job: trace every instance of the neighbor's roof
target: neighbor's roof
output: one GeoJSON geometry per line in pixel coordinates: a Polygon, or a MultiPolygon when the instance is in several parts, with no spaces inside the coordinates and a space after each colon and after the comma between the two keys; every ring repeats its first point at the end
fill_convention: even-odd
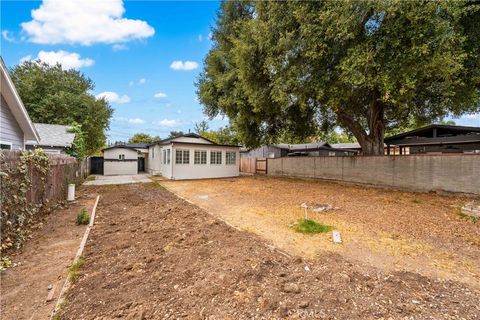
{"type": "Polygon", "coordinates": [[[121,144],[117,144],[119,145],[115,145],[102,149],[102,151],[118,148],[123,149],[130,149],[136,151],[140,153],[140,150],[139,152],[138,147],[134,147],[127,145],[121,144]]]}
{"type": "Polygon", "coordinates": [[[176,139],[183,138],[191,138],[202,139],[216,146],[235,147],[241,147],[237,145],[230,145],[222,144],[214,143],[216,142],[210,140],[195,133],[188,133],[183,135],[176,137],[164,139],[156,143],[150,145],[150,146],[157,145],[163,145],[171,143],[188,144],[200,144],[204,145],[205,143],[186,142],[184,141],[175,141],[176,139]]]}
{"type": "Polygon", "coordinates": [[[29,116],[17,91],[10,77],[6,67],[4,63],[3,58],[0,57],[1,81],[0,90],[1,94],[4,98],[8,105],[15,119],[18,123],[24,134],[25,140],[32,140],[35,142],[39,141],[39,136],[29,116]]]}
{"type": "Polygon", "coordinates": [[[150,144],[148,143],[127,143],[129,144],[125,144],[125,146],[133,148],[147,149],[148,148],[150,144]]]}
{"type": "Polygon", "coordinates": [[[453,134],[451,135],[460,134],[480,134],[480,127],[462,126],[450,125],[433,124],[423,127],[403,133],[392,136],[384,139],[385,141],[389,141],[396,140],[402,138],[418,136],[423,136],[427,134],[435,129],[443,131],[441,134],[453,134]]]}
{"type": "Polygon", "coordinates": [[[294,144],[287,144],[283,143],[271,145],[273,146],[282,149],[287,149],[291,151],[302,150],[315,149],[326,148],[330,148],[329,144],[325,142],[314,142],[314,143],[294,144]]]}
{"type": "Polygon", "coordinates": [[[35,141],[27,141],[26,144],[29,145],[39,146],[62,147],[70,147],[74,141],[75,135],[74,133],[68,132],[71,128],[71,126],[51,124],[33,123],[38,133],[40,138],[38,143],[35,141]]]}
{"type": "Polygon", "coordinates": [[[361,149],[361,147],[359,143],[357,142],[353,142],[355,143],[341,143],[331,144],[332,148],[343,149],[361,149]]]}

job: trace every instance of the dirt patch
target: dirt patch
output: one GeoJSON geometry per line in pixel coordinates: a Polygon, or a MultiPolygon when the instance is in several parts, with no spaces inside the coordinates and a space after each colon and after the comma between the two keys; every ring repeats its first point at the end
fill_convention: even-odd
{"type": "Polygon", "coordinates": [[[21,252],[17,253],[11,257],[16,266],[8,269],[0,274],[1,280],[1,319],[48,319],[53,309],[68,271],[68,269],[74,258],[79,246],[86,227],[76,225],[76,216],[83,207],[91,212],[95,199],[94,195],[79,191],[77,195],[77,202],[69,205],[67,209],[58,209],[49,214],[37,227],[32,235],[32,239],[27,241],[21,252]],[[46,302],[48,294],[52,295],[52,301],[46,302]],[[51,291],[48,290],[49,285],[53,285],[51,291]]]}
{"type": "Polygon", "coordinates": [[[460,281],[480,286],[480,224],[459,215],[461,206],[473,199],[460,196],[444,196],[433,194],[404,192],[335,183],[323,181],[253,176],[234,179],[199,180],[191,181],[159,181],[167,188],[236,226],[262,236],[287,251],[312,259],[322,258],[325,251],[338,253],[361,265],[374,265],[388,270],[417,272],[428,276],[460,281]],[[318,203],[332,205],[335,209],[320,213],[308,212],[309,217],[320,223],[333,226],[341,232],[343,244],[339,246],[332,243],[331,234],[313,236],[298,234],[289,226],[304,215],[301,203],[318,203]]]}
{"type": "Polygon", "coordinates": [[[441,281],[408,272],[384,272],[372,267],[359,268],[336,253],[324,253],[321,259],[310,260],[281,253],[259,236],[232,228],[196,206],[190,204],[154,184],[97,187],[92,191],[103,194],[97,209],[96,223],[85,249],[85,262],[78,280],[68,293],[62,319],[110,319],[114,318],[135,319],[265,319],[284,318],[373,319],[384,318],[403,319],[407,317],[418,319],[478,319],[480,292],[461,283],[452,281],[441,281]]]}

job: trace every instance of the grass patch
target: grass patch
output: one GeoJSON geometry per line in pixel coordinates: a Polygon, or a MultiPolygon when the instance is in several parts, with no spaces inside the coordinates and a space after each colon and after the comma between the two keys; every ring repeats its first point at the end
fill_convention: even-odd
{"type": "Polygon", "coordinates": [[[80,274],[80,270],[84,264],[85,261],[83,257],[79,257],[70,267],[69,269],[68,278],[71,283],[75,283],[75,282],[80,274]]]}
{"type": "Polygon", "coordinates": [[[90,175],[85,179],[88,181],[92,181],[96,179],[96,176],[90,175]]]}
{"type": "Polygon", "coordinates": [[[58,307],[58,308],[55,312],[52,318],[52,320],[61,320],[62,318],[63,312],[66,304],[66,300],[62,301],[58,307]]]}
{"type": "Polygon", "coordinates": [[[457,214],[462,218],[466,220],[469,220],[475,223],[479,221],[479,217],[474,216],[463,212],[461,208],[457,208],[457,214]]]}
{"type": "Polygon", "coordinates": [[[156,180],[154,180],[151,178],[153,186],[160,189],[167,190],[161,183],[156,180]]]}
{"type": "Polygon", "coordinates": [[[76,222],[77,225],[88,225],[90,220],[90,216],[85,208],[82,208],[79,214],[77,215],[76,222]]]}
{"type": "Polygon", "coordinates": [[[297,223],[293,225],[293,229],[298,232],[306,234],[321,233],[325,233],[331,231],[333,228],[333,226],[326,225],[318,223],[316,221],[308,219],[301,219],[297,221],[297,223]]]}
{"type": "Polygon", "coordinates": [[[423,202],[422,200],[415,198],[412,200],[413,203],[420,204],[423,202]]]}

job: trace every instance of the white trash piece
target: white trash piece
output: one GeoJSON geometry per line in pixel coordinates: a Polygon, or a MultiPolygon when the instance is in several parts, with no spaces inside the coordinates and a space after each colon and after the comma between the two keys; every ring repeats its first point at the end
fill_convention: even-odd
{"type": "Polygon", "coordinates": [[[341,244],[342,242],[341,236],[339,231],[335,230],[332,233],[333,242],[337,244],[341,244]]]}
{"type": "Polygon", "coordinates": [[[67,200],[70,201],[74,201],[75,199],[75,184],[69,184],[68,187],[68,193],[67,200]]]}

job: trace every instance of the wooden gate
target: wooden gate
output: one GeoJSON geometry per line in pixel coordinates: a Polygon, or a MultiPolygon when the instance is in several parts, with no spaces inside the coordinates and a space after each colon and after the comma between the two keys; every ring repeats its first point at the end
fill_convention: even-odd
{"type": "Polygon", "coordinates": [[[265,158],[241,158],[240,161],[240,173],[257,174],[266,174],[267,172],[267,159],[265,158]]]}

